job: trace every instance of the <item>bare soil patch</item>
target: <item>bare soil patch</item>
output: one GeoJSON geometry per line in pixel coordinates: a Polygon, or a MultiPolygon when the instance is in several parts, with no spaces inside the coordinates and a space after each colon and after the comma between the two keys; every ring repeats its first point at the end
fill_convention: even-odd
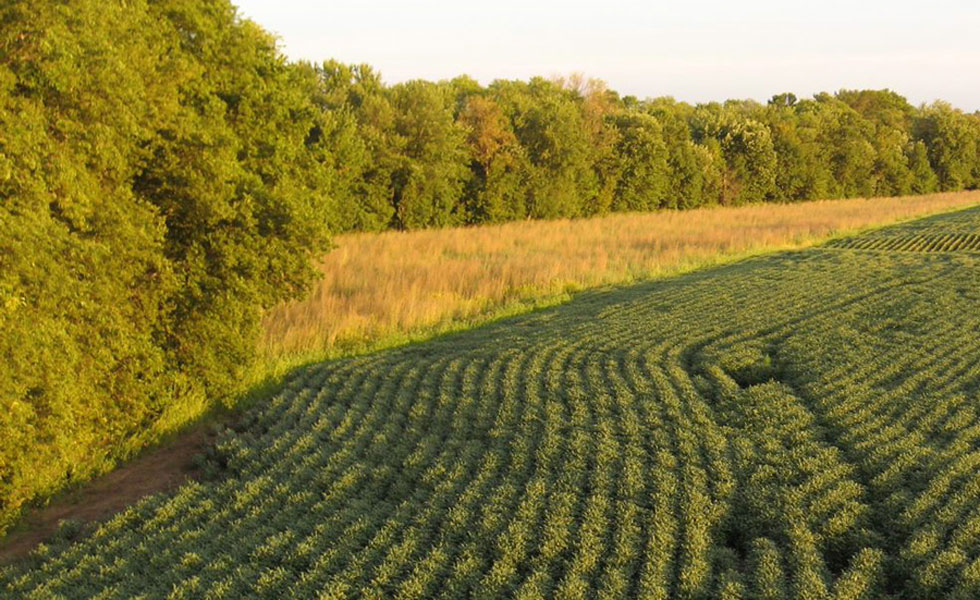
{"type": "Polygon", "coordinates": [[[25,557],[41,543],[49,540],[62,520],[71,520],[86,524],[105,520],[147,495],[173,490],[199,475],[193,459],[214,441],[213,421],[201,423],[175,438],[77,489],[55,498],[46,506],[28,510],[20,523],[0,541],[0,562],[7,562],[25,557]]]}

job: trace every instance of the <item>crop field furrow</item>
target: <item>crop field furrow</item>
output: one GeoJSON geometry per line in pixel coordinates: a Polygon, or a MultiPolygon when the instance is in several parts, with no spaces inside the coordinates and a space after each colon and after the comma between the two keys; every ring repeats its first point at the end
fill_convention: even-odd
{"type": "Polygon", "coordinates": [[[921,388],[921,385],[900,386],[886,390],[877,390],[869,385],[852,387],[850,396],[833,405],[827,406],[828,417],[839,424],[842,429],[849,430],[847,436],[858,446],[873,449],[876,442],[867,443],[869,439],[883,441],[879,434],[868,427],[872,425],[884,434],[897,428],[903,430],[907,433],[912,429],[918,428],[920,419],[931,410],[929,403],[918,404],[911,406],[896,406],[903,397],[901,393],[903,388],[921,388]]]}
{"type": "MultiPolygon", "coordinates": [[[[479,518],[481,527],[476,533],[469,531],[469,541],[464,544],[462,554],[468,558],[450,577],[445,587],[455,595],[464,594],[487,577],[488,566],[484,558],[493,552],[493,544],[501,544],[506,536],[508,522],[501,518],[502,513],[513,514],[522,493],[525,497],[532,491],[540,489],[540,483],[548,478],[539,473],[550,470],[550,463],[561,449],[562,440],[556,435],[561,426],[538,400],[537,386],[533,381],[528,385],[525,377],[524,400],[529,409],[523,413],[520,428],[499,419],[490,435],[499,439],[499,468],[494,472],[493,491],[487,494],[494,502],[487,505],[484,499],[473,497],[475,502],[483,502],[482,517],[474,516],[468,521],[462,513],[454,523],[461,528],[472,528],[472,519],[479,518]],[[539,474],[535,476],[532,469],[536,469],[539,474]]],[[[561,349],[552,344],[544,358],[535,354],[535,361],[524,361],[519,354],[512,363],[518,367],[503,371],[503,384],[496,390],[511,389],[518,373],[536,373],[542,364],[561,349]]],[[[501,399],[512,404],[521,398],[506,392],[501,399]]],[[[524,516],[537,505],[524,502],[524,516]]]]}
{"type": "Polygon", "coordinates": [[[654,433],[662,433],[658,423],[650,427],[651,421],[645,410],[646,403],[642,403],[627,382],[628,374],[625,365],[629,364],[631,353],[638,350],[634,346],[610,359],[605,366],[603,380],[614,395],[619,407],[620,421],[626,443],[623,455],[623,474],[618,485],[618,505],[616,526],[612,534],[614,538],[614,553],[603,576],[603,587],[599,595],[607,597],[619,597],[637,589],[644,552],[651,542],[653,528],[649,526],[653,504],[650,500],[658,490],[651,489],[653,482],[647,473],[662,447],[654,433]]]}
{"type": "Polygon", "coordinates": [[[539,545],[530,555],[539,558],[538,565],[530,570],[525,589],[529,592],[534,589],[547,588],[554,584],[556,590],[568,597],[583,596],[591,584],[591,570],[595,568],[596,558],[583,556],[585,552],[597,553],[602,551],[603,518],[597,523],[601,509],[594,508],[601,500],[604,488],[601,469],[612,467],[612,463],[604,462],[600,467],[596,455],[601,442],[596,415],[597,407],[593,396],[587,393],[582,371],[589,349],[583,346],[575,349],[574,357],[561,368],[565,376],[554,390],[562,400],[569,415],[566,433],[571,442],[555,476],[556,482],[544,514],[546,518],[543,526],[551,534],[546,538],[552,543],[539,545]],[[555,542],[565,537],[570,543],[563,547],[555,542]],[[552,522],[551,515],[560,515],[560,519],[552,522]]]}
{"type": "Polygon", "coordinates": [[[0,597],[196,598],[200,597],[465,598],[972,598],[980,587],[980,251],[980,209],[970,209],[832,242],[823,247],[759,257],[663,281],[589,292],[566,304],[419,344],[300,369],[270,401],[250,407],[236,428],[225,431],[207,455],[208,477],[169,494],[149,497],[86,535],[41,548],[30,560],[0,569],[0,597]]]}
{"type": "Polygon", "coordinates": [[[885,235],[879,234],[839,239],[827,243],[826,247],[843,249],[894,252],[975,252],[980,251],[980,235],[974,232],[916,233],[903,234],[901,228],[894,228],[895,235],[885,235]]]}
{"type": "MultiPolygon", "coordinates": [[[[841,390],[850,389],[851,397],[846,404],[838,406],[850,406],[852,410],[858,410],[857,414],[863,414],[866,421],[871,413],[867,412],[873,408],[881,411],[876,418],[878,422],[893,427],[907,421],[919,419],[918,413],[929,409],[928,403],[918,403],[908,406],[893,400],[907,396],[909,390],[922,391],[923,382],[929,382],[935,387],[935,369],[917,369],[904,358],[896,355],[892,361],[886,356],[886,361],[895,367],[880,370],[888,384],[886,390],[875,389],[868,383],[868,379],[873,377],[873,373],[866,373],[860,388],[853,382],[837,380],[832,388],[821,388],[821,394],[825,397],[833,398],[829,391],[833,389],[841,390]],[[911,372],[914,374],[898,384],[894,378],[896,374],[906,374],[911,372]]],[[[946,344],[940,344],[933,347],[927,346],[922,349],[928,357],[924,364],[934,363],[941,373],[947,373],[952,364],[949,360],[950,356],[946,344]]],[[[836,418],[844,418],[845,413],[836,407],[832,410],[836,418]]],[[[973,340],[965,340],[967,349],[973,346],[973,340]]],[[[946,376],[938,381],[952,381],[946,376]]],[[[950,337],[955,338],[954,331],[949,331],[950,337]]],[[[859,437],[867,437],[866,430],[859,437]]],[[[945,392],[945,388],[939,388],[939,392],[945,392]]],[[[852,426],[856,423],[852,421],[848,426],[852,426]]]]}
{"type": "MultiPolygon", "coordinates": [[[[575,370],[575,365],[584,354],[582,348],[569,344],[564,344],[541,369],[541,386],[536,394],[548,419],[548,433],[536,456],[534,482],[537,487],[531,488],[533,499],[519,519],[512,522],[503,540],[512,545],[519,539],[518,545],[509,548],[501,546],[505,564],[513,573],[512,588],[528,590],[551,578],[556,565],[566,548],[558,544],[544,549],[538,546],[538,532],[550,531],[553,539],[563,542],[569,537],[567,529],[576,523],[573,512],[580,497],[579,489],[587,468],[586,461],[590,453],[582,448],[583,441],[588,435],[588,425],[583,419],[586,409],[584,396],[575,381],[569,381],[575,370]],[[568,402],[567,397],[578,398],[580,402],[568,402]]],[[[483,587],[481,593],[499,594],[505,592],[499,587],[483,587]]],[[[490,581],[490,586],[496,586],[496,581],[490,581]]]]}
{"type": "MultiPolygon", "coordinates": [[[[410,465],[417,465],[415,470],[421,474],[415,486],[421,488],[434,487],[432,495],[418,502],[416,506],[425,507],[416,515],[406,519],[410,521],[406,530],[400,533],[401,541],[391,548],[377,567],[371,584],[379,594],[391,594],[390,583],[400,572],[408,569],[406,564],[413,559],[412,552],[426,548],[435,525],[434,516],[442,517],[442,512],[459,493],[463,483],[461,475],[470,469],[454,468],[450,461],[459,458],[461,449],[439,434],[435,436],[428,435],[419,440],[415,450],[405,461],[410,465]]],[[[443,402],[451,397],[444,391],[460,384],[465,392],[462,370],[453,368],[445,370],[438,386],[440,391],[433,397],[440,403],[440,409],[447,409],[450,414],[455,413],[454,404],[443,402]]],[[[421,410],[413,410],[412,417],[420,423],[439,423],[440,419],[421,410]]]]}
{"type": "Polygon", "coordinates": [[[885,465],[892,465],[896,454],[901,452],[888,453],[889,443],[894,440],[901,440],[914,435],[923,430],[922,413],[929,410],[929,404],[924,402],[901,411],[896,400],[901,398],[901,388],[888,392],[875,391],[871,389],[862,394],[856,392],[847,400],[852,412],[845,413],[837,407],[833,408],[835,426],[845,432],[842,439],[853,446],[854,450],[864,453],[867,458],[879,457],[875,462],[885,465]]]}

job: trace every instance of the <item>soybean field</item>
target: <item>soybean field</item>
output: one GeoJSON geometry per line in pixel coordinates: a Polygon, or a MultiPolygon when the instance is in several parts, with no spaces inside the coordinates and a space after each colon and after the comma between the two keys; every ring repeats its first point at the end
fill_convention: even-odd
{"type": "Polygon", "coordinates": [[[209,477],[139,503],[84,536],[71,536],[0,572],[0,596],[7,598],[716,598],[737,599],[980,598],[980,209],[969,209],[831,242],[819,248],[774,254],[656,282],[580,294],[568,304],[414,345],[298,370],[272,400],[253,407],[206,457],[209,477]]]}

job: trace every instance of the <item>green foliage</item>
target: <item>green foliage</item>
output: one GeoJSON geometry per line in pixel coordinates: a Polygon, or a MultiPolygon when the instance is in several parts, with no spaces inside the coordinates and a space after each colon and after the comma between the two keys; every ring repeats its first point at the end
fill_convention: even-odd
{"type": "Polygon", "coordinates": [[[337,133],[342,135],[342,144],[328,138],[325,143],[336,152],[340,147],[346,151],[339,156],[335,171],[346,179],[328,199],[333,205],[323,217],[328,224],[334,225],[333,231],[379,231],[390,227],[395,212],[392,202],[391,184],[392,172],[396,166],[399,141],[394,134],[394,111],[384,90],[379,75],[367,65],[346,66],[334,61],[327,61],[315,70],[319,80],[313,100],[323,112],[337,120],[337,133]]]}
{"type": "Polygon", "coordinates": [[[873,124],[843,102],[827,94],[819,94],[815,97],[819,122],[819,139],[826,152],[827,161],[832,177],[832,194],[837,197],[873,196],[875,187],[875,180],[873,174],[876,156],[874,147],[871,141],[873,134],[873,124]]]}
{"type": "Polygon", "coordinates": [[[775,183],[777,160],[769,128],[749,115],[762,111],[761,107],[752,103],[741,104],[730,102],[723,106],[714,103],[698,107],[691,120],[692,134],[695,140],[713,150],[722,160],[722,180],[720,202],[725,205],[764,201],[776,195],[775,183]]]}
{"type": "Polygon", "coordinates": [[[22,504],[36,494],[57,488],[66,476],[83,477],[114,451],[112,446],[151,422],[169,402],[165,355],[156,338],[168,297],[177,289],[171,266],[162,255],[163,218],[128,186],[134,164],[146,156],[139,144],[153,133],[145,124],[155,114],[171,110],[172,97],[142,98],[156,83],[151,75],[156,57],[141,44],[145,31],[154,31],[149,14],[132,14],[123,7],[91,2],[77,6],[8,4],[2,12],[4,56],[0,68],[0,121],[4,132],[0,153],[3,172],[0,193],[0,353],[4,358],[4,376],[0,378],[0,504],[0,532],[22,504]]]}
{"type": "Polygon", "coordinates": [[[252,359],[261,310],[300,293],[313,276],[310,260],[326,247],[319,189],[327,186],[332,171],[313,168],[330,150],[308,136],[324,118],[305,93],[304,73],[283,61],[269,36],[251,23],[239,20],[228,2],[9,2],[0,14],[4,52],[0,66],[0,120],[3,124],[0,193],[0,348],[6,367],[0,390],[0,439],[0,531],[23,503],[108,466],[192,415],[205,396],[216,397],[234,389],[252,359]]]}
{"type": "Polygon", "coordinates": [[[678,103],[671,98],[658,98],[643,105],[644,109],[656,118],[663,128],[663,135],[667,149],[667,173],[666,208],[689,208],[718,204],[721,186],[722,162],[716,148],[712,151],[704,146],[695,144],[691,137],[689,122],[693,115],[693,107],[682,103],[678,103]]]}
{"type": "Polygon", "coordinates": [[[312,277],[312,260],[325,246],[325,227],[320,216],[320,191],[330,172],[315,168],[315,154],[324,152],[309,136],[321,117],[309,101],[305,86],[297,83],[306,73],[292,69],[279,55],[270,36],[251,23],[238,21],[231,5],[173,1],[154,5],[175,26],[176,51],[182,59],[181,72],[199,74],[176,87],[181,101],[173,117],[157,124],[158,134],[148,142],[150,156],[136,174],[133,189],[143,199],[155,205],[166,222],[164,254],[173,265],[179,283],[166,328],[166,343],[181,369],[194,381],[205,382],[208,395],[217,395],[229,389],[242,378],[253,354],[261,310],[300,294],[312,277]]]}
{"type": "Polygon", "coordinates": [[[918,109],[890,90],[847,90],[803,100],[790,93],[775,95],[766,106],[749,100],[692,106],[666,97],[643,101],[631,97],[621,98],[597,80],[532,78],[529,82],[497,80],[485,88],[468,76],[434,84],[417,81],[386,88],[367,66],[347,66],[331,61],[320,70],[323,101],[318,102],[328,117],[357,125],[339,130],[352,135],[337,140],[338,153],[350,158],[337,168],[344,182],[334,191],[330,220],[342,230],[375,230],[387,227],[412,228],[464,223],[493,223],[528,218],[577,217],[623,211],[860,196],[890,196],[974,187],[980,180],[980,118],[963,114],[941,103],[918,109]]]}
{"type": "Polygon", "coordinates": [[[458,224],[463,219],[459,212],[459,202],[467,173],[467,153],[464,143],[464,132],[453,119],[454,98],[448,86],[416,80],[394,86],[390,90],[391,103],[395,113],[393,131],[401,143],[397,166],[392,173],[392,200],[395,211],[395,225],[404,229],[411,229],[458,224]]]}
{"type": "Polygon", "coordinates": [[[590,138],[585,127],[585,117],[581,108],[581,98],[576,92],[564,89],[557,84],[540,78],[535,78],[528,82],[496,82],[490,86],[490,93],[508,116],[516,136],[527,155],[529,167],[527,191],[528,216],[535,218],[573,217],[586,214],[585,206],[598,192],[598,178],[592,167],[590,138]]]}
{"type": "Polygon", "coordinates": [[[518,141],[509,121],[498,104],[491,99],[481,95],[473,95],[466,98],[462,109],[456,119],[467,135],[466,144],[469,150],[471,176],[462,200],[465,205],[465,219],[467,223],[493,223],[524,219],[527,215],[527,179],[530,167],[524,150],[518,141]]]}
{"type": "Polygon", "coordinates": [[[976,187],[979,183],[975,177],[978,162],[977,131],[976,120],[943,102],[936,102],[924,108],[918,116],[915,126],[915,134],[926,146],[931,164],[937,176],[940,190],[951,191],[976,187]]]}
{"type": "Polygon", "coordinates": [[[883,196],[905,195],[911,193],[915,178],[915,174],[908,153],[910,149],[910,132],[914,116],[914,110],[902,96],[887,90],[878,91],[864,90],[841,90],[836,96],[872,123],[875,127],[871,142],[877,156],[873,170],[874,187],[873,194],[883,196]]]}
{"type": "Polygon", "coordinates": [[[623,111],[609,116],[608,121],[618,134],[615,149],[617,161],[617,182],[611,208],[615,211],[648,211],[667,206],[668,166],[667,147],[663,138],[662,128],[656,119],[643,113],[623,111]]]}

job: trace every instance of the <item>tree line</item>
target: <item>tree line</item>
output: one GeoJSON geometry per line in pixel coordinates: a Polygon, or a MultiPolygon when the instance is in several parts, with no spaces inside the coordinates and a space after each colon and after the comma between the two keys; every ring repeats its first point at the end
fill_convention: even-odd
{"type": "Polygon", "coordinates": [[[941,101],[917,107],[890,90],[846,90],[802,100],[790,93],[773,96],[766,104],[744,99],[693,105],[667,97],[642,100],[618,94],[599,81],[576,77],[522,81],[498,80],[484,86],[466,76],[442,82],[414,81],[385,86],[372,67],[327,61],[320,65],[299,65],[316,83],[318,108],[334,116],[333,148],[343,154],[345,184],[331,197],[330,224],[331,231],[403,229],[503,222],[518,219],[581,217],[614,212],[867,196],[892,196],[976,188],[980,183],[980,115],[966,114],[941,101]]]}
{"type": "Polygon", "coordinates": [[[694,105],[667,99],[637,100],[580,77],[493,82],[485,87],[467,76],[441,82],[413,81],[388,86],[370,66],[287,61],[268,32],[240,17],[229,0],[12,0],[0,10],[0,404],[0,532],[25,502],[95,473],[197,415],[214,399],[235,390],[249,371],[264,309],[304,293],[315,276],[311,261],[329,249],[331,233],[431,227],[726,204],[955,190],[980,186],[980,118],[939,102],[917,108],[891,91],[844,91],[801,100],[785,93],[764,104],[746,100],[694,105]]]}

